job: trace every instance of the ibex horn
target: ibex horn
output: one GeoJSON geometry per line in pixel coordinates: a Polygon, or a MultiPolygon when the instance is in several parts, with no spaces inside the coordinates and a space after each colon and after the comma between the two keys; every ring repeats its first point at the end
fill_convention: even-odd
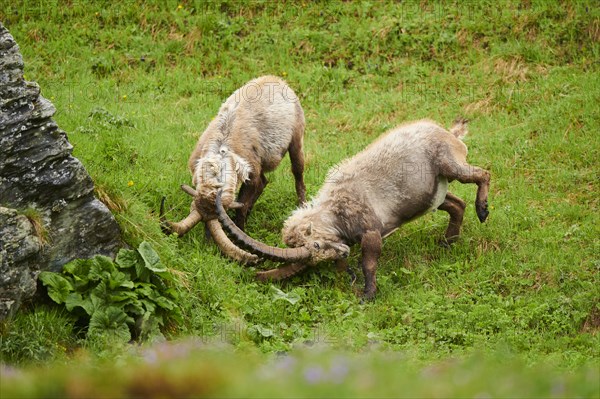
{"type": "Polygon", "coordinates": [[[188,216],[179,222],[172,222],[167,220],[164,215],[164,209],[165,197],[163,197],[161,201],[160,210],[159,215],[161,224],[161,228],[165,234],[177,233],[179,236],[183,236],[197,224],[202,220],[202,216],[197,210],[193,209],[188,216]]]}
{"type": "Polygon", "coordinates": [[[310,256],[310,252],[305,247],[295,248],[281,248],[269,246],[252,238],[242,231],[229,217],[223,207],[221,198],[222,190],[218,190],[216,198],[217,216],[224,229],[230,234],[232,239],[238,246],[264,258],[275,261],[286,262],[295,262],[308,260],[310,256]]]}

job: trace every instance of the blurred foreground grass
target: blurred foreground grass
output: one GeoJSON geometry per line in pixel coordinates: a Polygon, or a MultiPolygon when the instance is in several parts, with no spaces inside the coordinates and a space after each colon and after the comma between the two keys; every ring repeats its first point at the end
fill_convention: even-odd
{"type": "Polygon", "coordinates": [[[403,398],[422,397],[435,398],[458,397],[487,398],[562,398],[569,397],[592,398],[599,397],[598,362],[590,362],[568,372],[552,364],[541,364],[531,368],[520,358],[509,353],[479,353],[457,358],[448,358],[442,361],[426,362],[410,353],[400,352],[383,352],[373,349],[354,354],[337,352],[317,347],[297,349],[285,354],[273,354],[268,356],[250,351],[239,352],[228,346],[213,347],[198,341],[181,341],[154,345],[150,347],[132,347],[118,358],[99,362],[80,353],[68,364],[30,368],[26,371],[2,367],[0,379],[0,397],[5,398],[113,398],[128,397],[151,398],[230,397],[375,397],[403,398]]]}

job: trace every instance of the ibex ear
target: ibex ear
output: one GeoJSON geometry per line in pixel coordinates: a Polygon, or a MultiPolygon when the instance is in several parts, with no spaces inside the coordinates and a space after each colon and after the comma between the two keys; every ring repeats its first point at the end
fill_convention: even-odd
{"type": "Polygon", "coordinates": [[[250,164],[246,160],[234,154],[233,153],[234,165],[236,173],[241,181],[244,182],[248,180],[252,171],[250,164]]]}

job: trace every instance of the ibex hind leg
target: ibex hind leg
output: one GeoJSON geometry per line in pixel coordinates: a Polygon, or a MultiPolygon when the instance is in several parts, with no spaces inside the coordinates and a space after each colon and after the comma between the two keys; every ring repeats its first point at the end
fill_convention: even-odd
{"type": "Polygon", "coordinates": [[[444,161],[440,167],[440,171],[442,175],[449,179],[456,180],[464,184],[471,183],[477,184],[478,188],[477,192],[475,206],[477,215],[482,224],[487,218],[489,213],[488,208],[488,195],[490,179],[490,173],[486,170],[466,163],[456,162],[448,162],[444,161]]]}
{"type": "Polygon", "coordinates": [[[464,201],[450,192],[447,192],[444,202],[437,209],[445,211],[450,215],[449,223],[445,234],[445,238],[439,243],[442,245],[447,246],[455,242],[459,237],[465,209],[466,205],[464,201]]]}

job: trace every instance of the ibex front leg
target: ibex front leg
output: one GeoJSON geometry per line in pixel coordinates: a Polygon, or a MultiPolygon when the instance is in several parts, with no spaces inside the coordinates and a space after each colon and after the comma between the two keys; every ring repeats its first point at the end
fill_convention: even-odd
{"type": "Polygon", "coordinates": [[[365,280],[364,298],[368,300],[373,299],[376,291],[376,274],[377,264],[382,248],[382,239],[379,231],[368,231],[363,236],[361,241],[362,259],[362,267],[365,280]]]}
{"type": "Polygon", "coordinates": [[[293,138],[291,144],[289,148],[289,155],[291,162],[291,166],[293,174],[295,181],[295,187],[297,195],[298,201],[298,205],[303,205],[305,202],[305,194],[306,190],[304,180],[303,182],[304,162],[304,156],[302,150],[303,146],[302,141],[302,134],[293,138]]]}
{"type": "Polygon", "coordinates": [[[244,205],[240,208],[236,210],[236,214],[235,223],[240,229],[244,230],[247,219],[254,205],[258,198],[262,193],[268,182],[263,173],[258,176],[252,177],[249,182],[244,182],[241,187],[236,201],[244,205]]]}

